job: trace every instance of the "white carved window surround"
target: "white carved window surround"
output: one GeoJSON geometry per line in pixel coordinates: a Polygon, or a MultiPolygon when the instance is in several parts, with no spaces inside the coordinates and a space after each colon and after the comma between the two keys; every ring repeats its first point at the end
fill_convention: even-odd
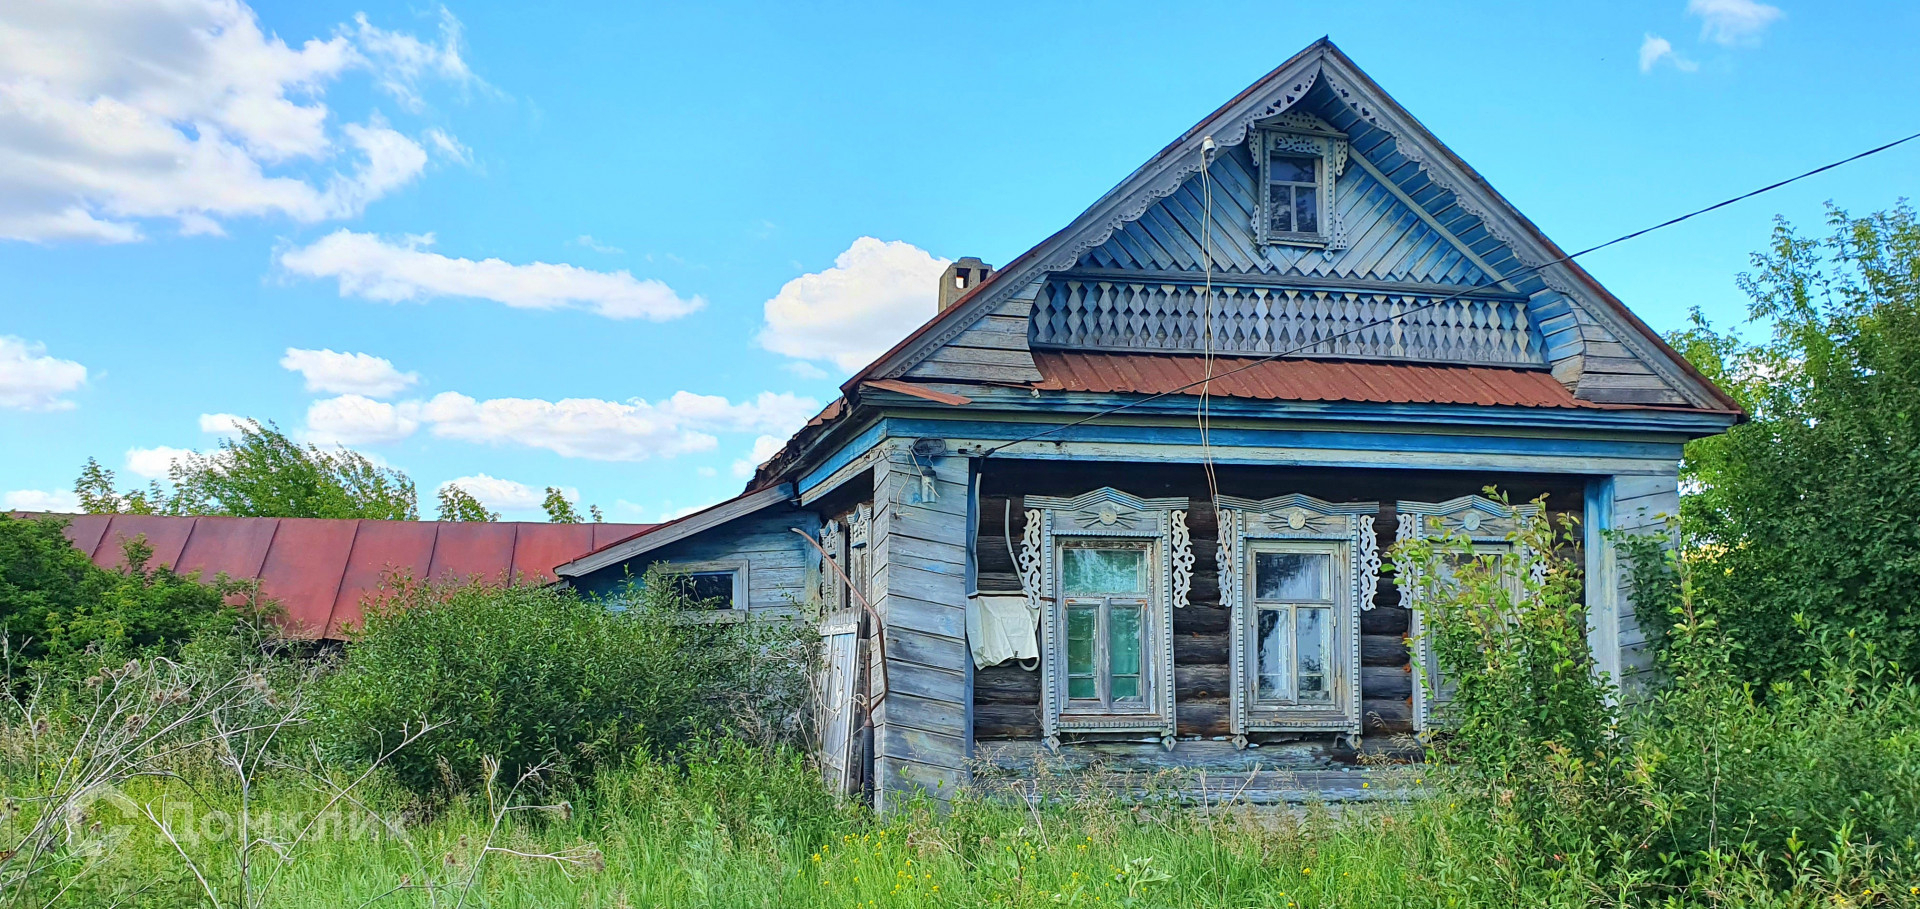
{"type": "Polygon", "coordinates": [[[1335,193],[1337,180],[1344,171],[1350,151],[1346,136],[1315,116],[1303,113],[1286,113],[1262,122],[1249,143],[1260,177],[1259,197],[1254,219],[1255,234],[1259,243],[1297,245],[1331,248],[1341,245],[1335,193]]]}
{"type": "MultiPolygon", "coordinates": [[[[1508,505],[1480,495],[1467,495],[1437,503],[1398,501],[1397,541],[1464,536],[1471,544],[1471,557],[1490,556],[1515,566],[1529,561],[1525,552],[1510,560],[1514,552],[1514,535],[1521,525],[1542,513],[1539,504],[1508,505]]],[[[1421,732],[1435,727],[1452,688],[1437,662],[1429,633],[1430,623],[1421,607],[1414,567],[1403,559],[1395,559],[1395,575],[1404,607],[1410,610],[1411,655],[1417,670],[1414,691],[1414,729],[1421,732]]],[[[1524,588],[1517,570],[1506,579],[1516,598],[1524,588]]],[[[1544,570],[1545,564],[1539,563],[1535,570],[1544,570]]]]}
{"type": "Polygon", "coordinates": [[[1329,503],[1300,493],[1260,500],[1220,495],[1217,504],[1220,540],[1218,559],[1222,603],[1231,614],[1232,730],[1236,747],[1246,747],[1249,733],[1326,730],[1360,733],[1359,613],[1371,608],[1379,577],[1380,557],[1374,523],[1379,503],[1329,503]]]}
{"type": "Polygon", "coordinates": [[[1187,498],[1139,498],[1110,487],[1068,498],[1029,496],[1019,566],[1024,589],[1042,616],[1042,723],[1046,746],[1057,750],[1065,733],[1158,732],[1165,747],[1172,748],[1176,731],[1172,644],[1172,609],[1186,605],[1191,587],[1193,558],[1186,520],[1187,498]]]}

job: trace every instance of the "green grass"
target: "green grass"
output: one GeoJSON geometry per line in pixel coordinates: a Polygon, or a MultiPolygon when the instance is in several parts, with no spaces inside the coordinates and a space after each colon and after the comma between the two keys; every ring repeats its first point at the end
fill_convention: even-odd
{"type": "MultiPolygon", "coordinates": [[[[221,904],[288,907],[423,906],[888,907],[1269,907],[1609,905],[1592,880],[1571,868],[1561,878],[1535,876],[1520,890],[1480,821],[1443,796],[1412,804],[1250,811],[1130,804],[1089,791],[1037,810],[1018,803],[966,800],[938,813],[927,803],[883,818],[832,803],[800,759],[723,746],[678,769],[642,762],[607,772],[565,801],[553,793],[501,818],[483,795],[423,812],[398,787],[375,784],[361,793],[372,808],[405,821],[391,831],[336,803],[331,825],[299,846],[276,877],[274,853],[258,847],[244,898],[236,851],[240,793],[211,774],[128,784],[115,799],[96,801],[74,843],[77,862],[95,862],[58,905],[202,906],[209,903],[194,871],[204,876],[221,904]],[[171,822],[182,842],[178,851],[151,822],[127,813],[138,805],[171,822]]],[[[1700,905],[1856,906],[1916,904],[1910,883],[1868,884],[1875,894],[1841,893],[1814,880],[1778,891],[1737,872],[1719,881],[1723,894],[1671,894],[1700,905]]],[[[321,787],[277,773],[264,778],[250,805],[254,826],[281,838],[328,807],[321,787]]],[[[43,905],[57,880],[12,895],[19,905],[43,905]]],[[[29,806],[0,826],[18,825],[32,814],[29,806]]]]}

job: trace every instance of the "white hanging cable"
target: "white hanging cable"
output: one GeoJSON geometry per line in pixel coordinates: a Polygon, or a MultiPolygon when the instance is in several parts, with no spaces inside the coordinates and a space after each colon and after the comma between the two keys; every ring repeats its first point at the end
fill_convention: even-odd
{"type": "Polygon", "coordinates": [[[1203,200],[1202,223],[1202,241],[1205,276],[1203,303],[1205,310],[1203,320],[1203,374],[1196,414],[1202,450],[1203,471],[1208,485],[1210,507],[1214,507],[1219,497],[1219,488],[1210,446],[1210,381],[1213,376],[1214,358],[1213,298],[1212,277],[1213,265],[1210,242],[1212,207],[1210,164],[1216,149],[1213,139],[1209,136],[1203,138],[1201,146],[1201,183],[1203,200]]]}

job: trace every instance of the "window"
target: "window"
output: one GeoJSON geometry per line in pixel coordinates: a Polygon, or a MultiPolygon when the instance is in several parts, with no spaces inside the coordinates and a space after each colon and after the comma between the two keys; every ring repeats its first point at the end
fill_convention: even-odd
{"type": "Polygon", "coordinates": [[[1068,711],[1105,713],[1146,709],[1149,684],[1147,665],[1147,612],[1150,590],[1150,555],[1146,544],[1102,541],[1077,541],[1064,546],[1061,555],[1062,592],[1066,615],[1066,652],[1067,706],[1068,711]]]}
{"type": "Polygon", "coordinates": [[[1288,113],[1264,120],[1250,143],[1254,166],[1259,170],[1259,196],[1254,228],[1260,243],[1335,248],[1342,244],[1334,198],[1335,187],[1350,154],[1346,136],[1318,118],[1304,113],[1288,113]]]}
{"type": "Polygon", "coordinates": [[[1333,637],[1336,601],[1331,581],[1334,555],[1328,552],[1258,551],[1254,552],[1254,601],[1255,701],[1259,704],[1332,704],[1335,683],[1331,672],[1334,658],[1333,637]]]}
{"type": "Polygon", "coordinates": [[[1235,744],[1245,747],[1254,733],[1307,730],[1360,732],[1358,626],[1361,609],[1370,608],[1379,575],[1379,557],[1374,525],[1379,503],[1329,503],[1299,493],[1263,500],[1218,496],[1220,581],[1222,601],[1232,616],[1232,728],[1235,744]]]}
{"type": "Polygon", "coordinates": [[[1319,235],[1318,173],[1321,163],[1319,157],[1310,158],[1275,152],[1270,154],[1267,168],[1268,210],[1268,232],[1273,236],[1292,234],[1319,235]]]}
{"type": "Polygon", "coordinates": [[[1068,735],[1150,732],[1171,749],[1175,740],[1172,637],[1173,609],[1186,605],[1192,581],[1193,553],[1186,523],[1187,498],[1141,498],[1110,488],[1101,488],[1072,497],[1026,496],[1026,521],[1017,562],[1022,587],[1041,614],[1042,730],[1047,748],[1061,748],[1068,735]]]}
{"type": "Polygon", "coordinates": [[[661,568],[668,574],[676,591],[700,608],[718,611],[733,610],[745,610],[748,606],[748,563],[744,560],[713,560],[715,561],[664,563],[661,568]]]}
{"type": "Polygon", "coordinates": [[[733,608],[734,571],[713,571],[687,574],[675,578],[676,587],[684,597],[704,608],[733,608]]]}
{"type": "MultiPolygon", "coordinates": [[[[1512,507],[1482,496],[1469,495],[1437,503],[1398,501],[1396,505],[1400,521],[1397,533],[1399,540],[1464,536],[1471,546],[1471,556],[1460,552],[1447,561],[1454,566],[1469,558],[1492,557],[1498,567],[1512,566],[1505,579],[1515,598],[1525,589],[1518,567],[1527,559],[1514,559],[1512,536],[1521,522],[1540,514],[1540,505],[1529,503],[1512,507]]],[[[1441,671],[1433,652],[1429,621],[1420,602],[1419,584],[1402,584],[1402,605],[1410,610],[1409,638],[1414,642],[1412,656],[1420,671],[1414,687],[1414,729],[1423,731],[1434,727],[1454,687],[1441,671]]],[[[1396,575],[1404,579],[1415,576],[1412,565],[1396,565],[1396,575]]]]}

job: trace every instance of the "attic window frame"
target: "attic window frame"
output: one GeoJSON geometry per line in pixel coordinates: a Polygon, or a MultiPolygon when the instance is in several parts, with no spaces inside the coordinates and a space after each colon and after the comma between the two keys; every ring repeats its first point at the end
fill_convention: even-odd
{"type": "Polygon", "coordinates": [[[1259,190],[1252,225],[1257,242],[1263,246],[1285,245],[1332,249],[1341,246],[1335,195],[1338,178],[1344,171],[1349,153],[1347,137],[1317,118],[1304,114],[1283,114],[1254,131],[1250,144],[1258,177],[1259,190]],[[1313,160],[1317,210],[1315,231],[1275,231],[1271,229],[1273,194],[1272,158],[1275,154],[1313,160]]]}

